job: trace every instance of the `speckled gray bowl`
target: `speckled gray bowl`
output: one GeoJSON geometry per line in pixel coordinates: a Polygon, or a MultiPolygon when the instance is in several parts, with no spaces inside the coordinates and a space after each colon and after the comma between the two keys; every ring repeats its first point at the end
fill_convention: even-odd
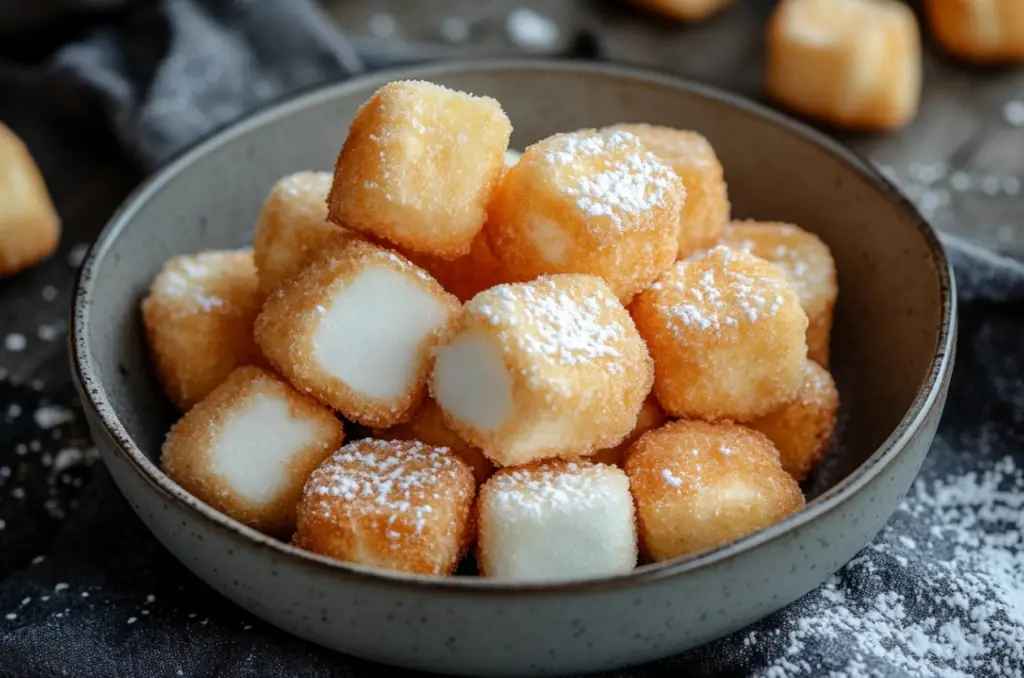
{"type": "Polygon", "coordinates": [[[477,676],[551,675],[605,669],[665,657],[731,632],[793,601],[842,566],[880,530],[912,482],[932,441],[945,397],[953,360],[955,304],[951,271],[934,234],[900,195],[868,164],[819,134],[749,102],[674,78],[607,66],[508,62],[437,66],[373,76],[318,90],[255,114],[185,152],[141,187],[112,219],[83,265],[73,317],[73,359],[84,404],[97,445],[124,495],[161,543],[210,586],[267,621],[311,641],[365,658],[415,668],[477,676]],[[690,558],[642,567],[627,576],[560,585],[509,585],[478,578],[425,578],[358,568],[301,551],[252,531],[194,499],[164,476],[155,463],[164,434],[174,419],[149,368],[137,306],[162,262],[175,254],[248,243],[262,197],[278,176],[305,168],[330,168],[357,106],[387,79],[424,78],[501,100],[515,127],[513,146],[520,147],[555,132],[625,121],[643,121],[699,130],[709,137],[725,164],[735,216],[792,221],[816,232],[833,248],[841,287],[834,332],[834,370],[843,396],[842,425],[827,463],[806,486],[812,499],[804,511],[740,541],[690,558]]]}

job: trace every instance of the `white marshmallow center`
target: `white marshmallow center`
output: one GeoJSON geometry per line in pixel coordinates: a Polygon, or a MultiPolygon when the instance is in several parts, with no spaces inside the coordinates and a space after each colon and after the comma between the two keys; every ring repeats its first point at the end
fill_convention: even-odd
{"type": "Polygon", "coordinates": [[[285,485],[291,457],[313,442],[318,434],[313,421],[297,419],[291,414],[287,400],[267,394],[255,394],[228,414],[220,432],[213,440],[210,455],[211,471],[223,478],[239,497],[248,502],[262,504],[274,501],[285,485]]]}
{"type": "Polygon", "coordinates": [[[479,332],[470,332],[456,338],[438,352],[434,369],[434,395],[439,405],[453,417],[482,432],[496,431],[508,418],[513,410],[512,379],[505,366],[501,353],[485,333],[479,332]]]}
{"type": "Polygon", "coordinates": [[[447,310],[441,301],[406,274],[387,267],[372,267],[360,272],[352,282],[337,291],[329,306],[321,310],[321,321],[313,337],[315,359],[323,369],[361,395],[381,401],[391,401],[402,397],[413,386],[427,356],[420,351],[431,335],[443,327],[447,320],[447,310]]]}

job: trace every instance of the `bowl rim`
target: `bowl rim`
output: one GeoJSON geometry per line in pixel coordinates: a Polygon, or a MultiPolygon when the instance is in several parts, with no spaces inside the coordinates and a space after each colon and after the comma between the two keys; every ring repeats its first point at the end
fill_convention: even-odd
{"type": "Polygon", "coordinates": [[[436,594],[509,597],[527,594],[572,595],[631,588],[701,570],[726,561],[783,536],[838,508],[883,472],[919,432],[939,398],[952,368],[957,306],[953,271],[937,234],[900,190],[868,161],[838,141],[808,125],[743,96],[665,72],[623,65],[570,60],[503,58],[470,62],[448,61],[369,72],[340,82],[320,85],[274,100],[211,132],[178,153],[139,185],[119,206],[92,244],[75,281],[69,337],[72,371],[84,405],[115,444],[116,454],[166,501],[176,502],[204,524],[296,565],[316,569],[363,583],[436,594]],[[193,497],[164,474],[136,445],[113,409],[95,369],[88,343],[90,309],[96,272],[105,255],[138,210],[167,183],[202,156],[252,130],[302,110],[390,80],[421,79],[473,71],[509,72],[519,71],[576,73],[609,76],[674,89],[722,104],[781,129],[833,156],[903,210],[922,238],[931,254],[941,294],[941,314],[938,339],[926,376],[908,410],[892,433],[867,459],[842,480],[789,517],[731,543],[677,559],[640,566],[627,574],[562,582],[508,582],[480,577],[444,577],[408,574],[353,564],[305,551],[251,529],[193,497]]]}

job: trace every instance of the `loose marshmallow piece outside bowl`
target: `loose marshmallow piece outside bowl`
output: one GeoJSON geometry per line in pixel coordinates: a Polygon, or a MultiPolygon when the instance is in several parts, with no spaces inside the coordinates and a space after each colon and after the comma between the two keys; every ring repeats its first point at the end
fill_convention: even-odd
{"type": "Polygon", "coordinates": [[[934,435],[953,362],[955,303],[948,263],[933,232],[890,184],[865,162],[816,132],[740,98],[678,79],[614,66],[528,61],[434,66],[374,75],[318,90],[255,114],[187,151],[148,181],[114,216],[82,267],[72,323],[73,359],[83,403],[98,447],[118,486],[147,526],[176,557],[215,589],[274,626],[330,648],[393,665],[473,676],[558,675],[606,670],[675,654],[745,626],[805,594],[845,563],[881,529],[911,483],[934,435]],[[725,169],[735,217],[793,222],[821,236],[836,258],[841,293],[835,311],[833,368],[842,397],[839,433],[824,467],[806,482],[808,508],[734,544],[685,558],[585,581],[513,583],[478,577],[420,577],[357,567],[308,553],[256,532],[214,510],[169,481],[154,462],[175,415],[153,379],[137,314],[137,303],[162,263],[175,254],[247,245],[264,195],[279,178],[294,171],[330,169],[355,109],[387,80],[417,78],[499,99],[515,127],[510,146],[518,149],[554,133],[634,121],[697,130],[711,141],[725,169]]]}

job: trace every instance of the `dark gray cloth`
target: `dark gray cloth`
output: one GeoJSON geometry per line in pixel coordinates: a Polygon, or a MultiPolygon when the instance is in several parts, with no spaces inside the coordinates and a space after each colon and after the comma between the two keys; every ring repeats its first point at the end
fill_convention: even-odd
{"type": "MultiPolygon", "coordinates": [[[[1020,675],[1024,662],[1024,574],[1019,552],[1024,496],[1019,456],[1024,438],[1023,266],[948,236],[944,240],[956,268],[962,306],[957,369],[942,429],[916,488],[878,539],[823,587],[751,628],[679,657],[609,676],[835,676],[1020,675]]],[[[136,519],[102,467],[91,468],[87,432],[73,395],[61,347],[16,378],[0,378],[0,677],[103,676],[384,676],[395,671],[319,649],[265,625],[210,591],[167,554],[136,519]]],[[[101,12],[81,35],[42,60],[15,55],[0,66],[0,90],[54,125],[70,121],[112,130],[117,144],[144,168],[150,169],[196,138],[263,101],[289,91],[362,71],[363,59],[307,0],[115,2],[68,2],[37,4],[20,16],[31,26],[59,23],[62,11],[101,12]]],[[[20,283],[0,280],[0,321],[13,306],[4,293],[20,283]]],[[[64,272],[54,293],[66,297],[71,276],[64,272]]],[[[39,316],[59,323],[61,308],[39,316]]],[[[0,2],[0,18],[7,16],[14,4],[0,2]]]]}

